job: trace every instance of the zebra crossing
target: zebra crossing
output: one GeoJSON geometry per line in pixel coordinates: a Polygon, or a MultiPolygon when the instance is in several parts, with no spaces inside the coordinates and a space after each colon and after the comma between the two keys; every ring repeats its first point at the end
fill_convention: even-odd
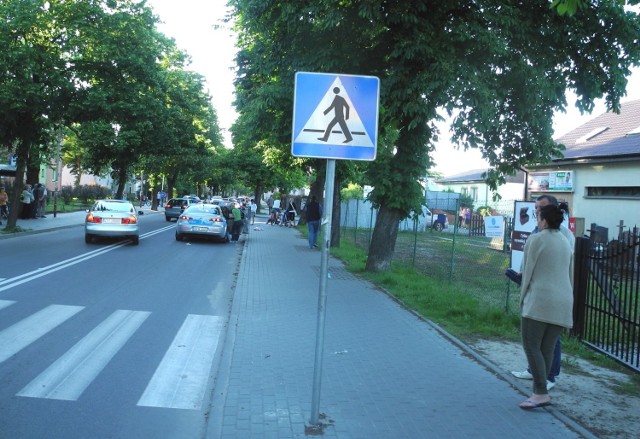
{"type": "MultiPolygon", "coordinates": [[[[202,406],[211,369],[225,322],[221,316],[188,314],[137,403],[138,406],[194,410],[199,410],[202,406]]],[[[20,397],[76,401],[136,332],[142,327],[151,313],[146,311],[116,310],[77,342],[73,346],[18,392],[16,396],[20,397]]],[[[85,307],[52,304],[5,328],[0,327],[0,365],[62,324],[82,312],[85,307]]],[[[0,310],[10,307],[16,301],[0,300],[0,310]]]]}

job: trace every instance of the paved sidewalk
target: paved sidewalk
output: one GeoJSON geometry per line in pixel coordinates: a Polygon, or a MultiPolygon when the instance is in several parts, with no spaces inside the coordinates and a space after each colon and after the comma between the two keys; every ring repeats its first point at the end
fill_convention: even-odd
{"type": "MultiPolygon", "coordinates": [[[[374,286],[348,273],[338,261],[331,259],[327,291],[326,324],[320,408],[324,438],[530,438],[537,437],[570,438],[595,437],[553,408],[524,411],[517,406],[528,394],[528,386],[523,386],[448,335],[404,308],[374,286]]],[[[311,408],[321,252],[310,248],[297,230],[256,223],[245,238],[230,321],[210,415],[208,438],[303,438],[311,416],[311,408]]]]}

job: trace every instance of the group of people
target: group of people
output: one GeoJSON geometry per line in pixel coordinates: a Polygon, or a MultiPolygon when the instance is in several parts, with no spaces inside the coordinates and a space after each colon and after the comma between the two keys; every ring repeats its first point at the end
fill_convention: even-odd
{"type": "Polygon", "coordinates": [[[470,208],[466,207],[460,207],[458,214],[458,227],[467,227],[470,225],[472,213],[470,208]]]}
{"type": "Polygon", "coordinates": [[[45,186],[38,182],[35,186],[28,184],[25,185],[20,197],[21,210],[20,211],[20,219],[25,219],[46,218],[45,214],[47,201],[47,190],[45,186]]]}
{"type": "Polygon", "coordinates": [[[254,199],[251,199],[249,205],[245,202],[236,202],[232,203],[228,206],[223,206],[222,209],[223,214],[231,227],[231,242],[238,242],[240,234],[247,234],[249,231],[248,226],[255,224],[255,217],[257,210],[257,205],[254,199]]]}
{"type": "MultiPolygon", "coordinates": [[[[305,213],[308,231],[308,242],[309,248],[317,248],[317,242],[321,219],[323,214],[322,207],[319,203],[316,196],[312,196],[305,205],[303,209],[305,213]]],[[[282,225],[288,223],[293,224],[295,218],[296,210],[293,201],[288,201],[286,209],[284,213],[284,221],[280,219],[281,211],[281,200],[274,200],[271,195],[266,201],[270,215],[267,224],[275,224],[279,222],[282,225]]]]}
{"type": "Polygon", "coordinates": [[[575,244],[575,238],[568,228],[562,225],[565,217],[569,213],[567,203],[559,203],[555,197],[548,195],[542,195],[535,202],[536,227],[525,243],[523,261],[520,300],[522,345],[528,364],[528,370],[511,372],[517,378],[533,380],[533,394],[520,404],[520,408],[528,410],[551,405],[551,399],[548,392],[553,386],[560,372],[561,350],[560,336],[565,328],[571,328],[573,323],[573,255],[575,244]]]}

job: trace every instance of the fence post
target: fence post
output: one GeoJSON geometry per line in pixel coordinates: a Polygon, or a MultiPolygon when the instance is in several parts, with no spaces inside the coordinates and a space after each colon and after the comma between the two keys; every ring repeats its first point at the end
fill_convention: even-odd
{"type": "Polygon", "coordinates": [[[359,211],[360,201],[358,198],[356,201],[356,211],[354,229],[354,243],[358,244],[357,243],[358,223],[359,215],[359,211]]]}
{"type": "Polygon", "coordinates": [[[584,336],[587,296],[589,273],[589,257],[591,245],[591,241],[587,238],[581,237],[576,238],[574,258],[574,270],[573,293],[574,297],[573,318],[573,323],[572,334],[580,338],[584,336]]]}
{"type": "MultiPolygon", "coordinates": [[[[456,240],[458,229],[458,222],[456,218],[454,229],[451,252],[450,263],[449,282],[451,283],[453,280],[453,276],[455,260],[455,254],[456,240]]],[[[457,219],[457,214],[459,210],[459,199],[456,199],[456,217],[457,219]]]]}
{"type": "Polygon", "coordinates": [[[415,268],[416,259],[417,245],[418,225],[418,218],[417,216],[413,218],[414,225],[413,230],[414,234],[414,238],[413,255],[412,268],[416,269],[415,268]]]}

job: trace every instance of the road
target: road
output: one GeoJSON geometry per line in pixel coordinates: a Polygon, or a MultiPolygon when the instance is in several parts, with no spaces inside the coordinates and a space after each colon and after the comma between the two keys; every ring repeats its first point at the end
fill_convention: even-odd
{"type": "Polygon", "coordinates": [[[0,438],[112,438],[198,438],[204,434],[216,369],[230,309],[232,286],[239,262],[240,245],[205,242],[177,242],[174,238],[174,223],[166,223],[162,214],[142,216],[140,245],[136,246],[110,241],[85,245],[82,226],[1,240],[0,289],[0,438]]]}

